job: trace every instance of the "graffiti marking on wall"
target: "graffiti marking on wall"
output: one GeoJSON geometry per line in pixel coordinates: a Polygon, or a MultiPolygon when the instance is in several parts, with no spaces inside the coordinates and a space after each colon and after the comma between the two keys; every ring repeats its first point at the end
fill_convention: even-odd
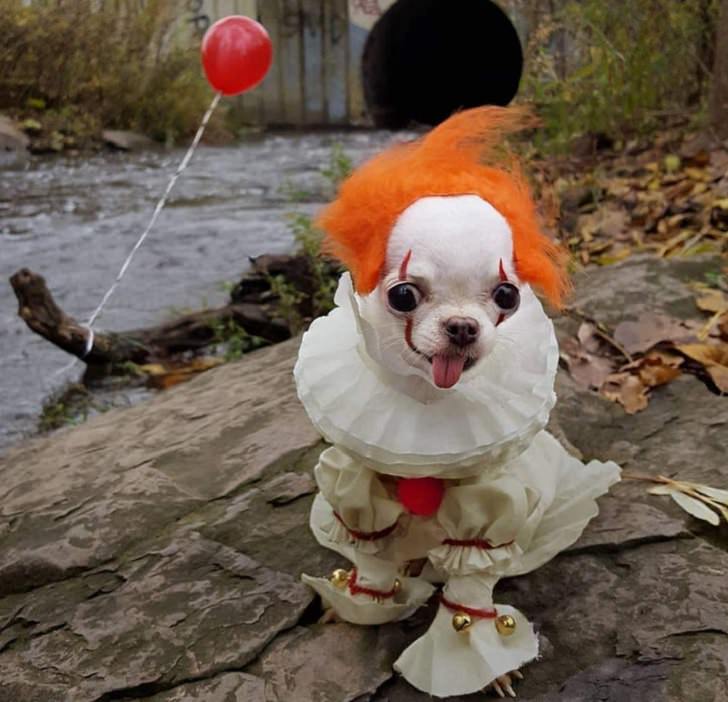
{"type": "Polygon", "coordinates": [[[349,15],[350,21],[353,25],[369,31],[380,17],[396,0],[349,0],[349,15]]]}
{"type": "Polygon", "coordinates": [[[379,0],[353,0],[353,8],[365,15],[381,16],[382,10],[379,5],[379,0]]]}
{"type": "Polygon", "coordinates": [[[211,23],[210,16],[203,11],[204,0],[187,0],[186,6],[190,16],[187,21],[191,24],[195,33],[202,36],[209,27],[211,23]]]}
{"type": "MultiPolygon", "coordinates": [[[[282,37],[288,39],[307,32],[311,36],[317,36],[324,27],[323,11],[311,11],[304,9],[299,9],[297,3],[283,2],[284,11],[280,23],[282,37]]],[[[346,30],[348,17],[333,13],[329,28],[332,44],[337,45],[341,40],[346,30]]],[[[370,0],[376,4],[377,0],[370,0]]]]}

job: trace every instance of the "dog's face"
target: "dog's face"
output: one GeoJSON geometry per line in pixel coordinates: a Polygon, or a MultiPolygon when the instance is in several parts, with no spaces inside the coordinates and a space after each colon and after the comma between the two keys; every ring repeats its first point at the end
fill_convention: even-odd
{"type": "Polygon", "coordinates": [[[396,223],[389,240],[383,277],[377,288],[366,300],[367,317],[376,328],[384,347],[421,371],[436,387],[449,388],[456,384],[465,373],[494,350],[497,338],[497,326],[517,311],[520,299],[519,284],[513,265],[513,247],[511,231],[505,219],[488,203],[474,195],[422,198],[405,210],[396,223]]]}

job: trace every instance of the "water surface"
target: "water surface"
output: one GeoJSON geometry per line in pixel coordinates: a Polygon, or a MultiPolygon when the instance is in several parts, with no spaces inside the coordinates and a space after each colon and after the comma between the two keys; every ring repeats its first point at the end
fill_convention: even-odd
{"type": "MultiPolygon", "coordinates": [[[[51,380],[51,375],[69,361],[69,356],[31,332],[17,315],[17,302],[7,279],[18,268],[27,267],[44,275],[57,303],[69,314],[84,321],[99,302],[149,218],[157,200],[183,153],[178,150],[135,154],[105,153],[86,158],[34,157],[22,169],[0,171],[0,359],[0,452],[34,430],[44,398],[65,382],[80,377],[83,365],[78,363],[72,372],[51,380]]],[[[285,216],[292,211],[313,212],[328,198],[327,184],[319,172],[328,162],[336,143],[357,163],[393,138],[389,132],[353,132],[267,135],[233,147],[200,147],[187,171],[181,177],[153,232],[137,255],[122,284],[95,327],[119,331],[157,323],[170,317],[175,310],[221,304],[225,301],[224,282],[237,280],[248,266],[248,256],[291,251],[292,239],[285,216]],[[291,194],[305,197],[305,202],[292,202],[291,194]]],[[[132,401],[136,394],[131,393],[120,401],[132,401]]]]}

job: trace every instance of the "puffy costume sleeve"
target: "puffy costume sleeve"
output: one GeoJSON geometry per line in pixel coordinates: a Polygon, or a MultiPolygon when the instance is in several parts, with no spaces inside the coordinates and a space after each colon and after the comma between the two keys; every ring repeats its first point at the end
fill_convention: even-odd
{"type": "Polygon", "coordinates": [[[388,547],[400,529],[399,520],[403,513],[402,505],[392,496],[378,474],[359,463],[344,451],[333,446],[322,453],[314,473],[320,490],[311,512],[311,527],[319,543],[344,555],[354,564],[344,578],[321,578],[303,575],[302,579],[320,595],[325,608],[332,608],[341,619],[359,624],[379,624],[408,617],[431,596],[434,589],[429,583],[417,578],[409,578],[401,574],[401,564],[392,555],[388,547]]]}
{"type": "Polygon", "coordinates": [[[383,550],[398,527],[398,520],[403,512],[402,505],[390,494],[377,473],[359,464],[342,450],[332,447],[323,452],[315,471],[316,480],[322,495],[332,509],[331,519],[321,526],[331,542],[352,544],[361,553],[374,554],[383,550]]]}
{"type": "Polygon", "coordinates": [[[463,481],[458,485],[447,490],[437,516],[447,535],[441,545],[429,552],[430,560],[438,570],[448,575],[466,575],[481,572],[500,574],[521,557],[522,551],[516,541],[519,532],[537,507],[539,502],[539,495],[517,478],[504,474],[498,477],[485,479],[481,477],[463,481]]]}

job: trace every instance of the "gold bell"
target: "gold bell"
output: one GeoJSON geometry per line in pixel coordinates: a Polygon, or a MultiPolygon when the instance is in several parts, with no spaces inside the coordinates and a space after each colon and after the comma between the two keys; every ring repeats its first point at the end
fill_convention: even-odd
{"type": "Polygon", "coordinates": [[[516,626],[516,620],[510,615],[501,615],[496,618],[495,623],[496,629],[501,636],[511,636],[515,632],[516,626]]]}
{"type": "Polygon", "coordinates": [[[350,572],[344,569],[335,569],[329,578],[330,582],[336,587],[341,589],[345,588],[348,584],[350,577],[350,572]]]}
{"type": "Polygon", "coordinates": [[[395,578],[393,585],[393,591],[395,594],[400,592],[402,586],[401,581],[397,578],[395,578]]]}
{"type": "Polygon", "coordinates": [[[452,620],[452,625],[455,631],[459,633],[465,633],[472,625],[472,619],[470,615],[462,612],[458,612],[453,615],[452,620]]]}

